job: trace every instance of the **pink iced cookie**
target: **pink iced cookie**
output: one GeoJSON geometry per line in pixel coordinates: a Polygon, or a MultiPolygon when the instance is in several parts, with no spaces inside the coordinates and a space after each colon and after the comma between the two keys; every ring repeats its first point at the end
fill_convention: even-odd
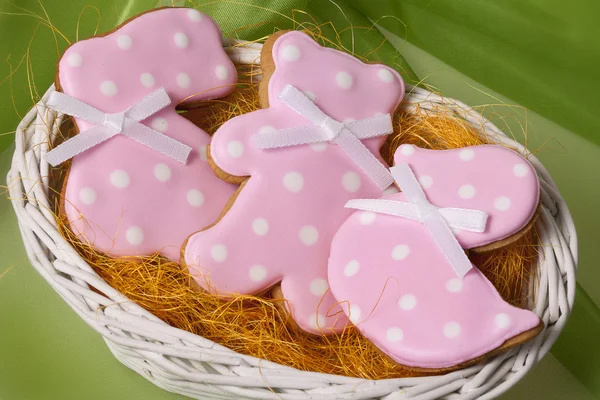
{"type": "MultiPolygon", "coordinates": [[[[425,225],[417,221],[397,216],[358,210],[343,224],[333,239],[328,269],[331,291],[339,302],[348,302],[345,312],[360,331],[385,353],[400,364],[417,368],[438,369],[450,368],[476,359],[499,348],[509,339],[515,345],[535,335],[541,327],[539,318],[531,311],[515,308],[504,301],[492,285],[479,270],[473,267],[462,279],[456,274],[425,225]]],[[[454,231],[461,246],[466,249],[483,245],[511,236],[526,226],[533,216],[539,201],[539,184],[535,170],[526,160],[516,153],[500,146],[486,145],[446,151],[426,150],[403,144],[395,154],[395,165],[408,163],[430,203],[441,208],[457,208],[485,211],[488,215],[487,224],[483,233],[454,231]]],[[[406,196],[399,192],[382,199],[406,202],[406,196]]]]}
{"type": "MultiPolygon", "coordinates": [[[[348,199],[363,197],[380,197],[382,192],[348,156],[338,145],[325,142],[274,149],[258,149],[252,139],[258,133],[292,127],[310,125],[309,121],[284,105],[278,97],[286,85],[291,85],[303,92],[323,111],[337,121],[358,120],[393,112],[403,96],[404,88],[403,81],[395,71],[382,65],[366,64],[347,54],[320,46],[305,34],[298,32],[289,32],[277,37],[270,54],[263,51],[262,57],[263,69],[271,63],[271,56],[275,67],[268,83],[269,108],[231,119],[217,131],[210,146],[212,160],[226,175],[241,177],[250,176],[233,205],[216,226],[191,236],[185,249],[184,260],[202,287],[222,294],[232,293],[257,294],[280,282],[282,291],[294,320],[305,331],[319,333],[342,329],[348,322],[328,290],[327,263],[331,239],[340,225],[352,212],[343,207],[348,199]]],[[[385,136],[363,140],[363,144],[383,163],[378,151],[385,140],[385,136]]]]}
{"type": "MultiPolygon", "coordinates": [[[[59,64],[57,83],[64,93],[107,113],[121,112],[163,86],[173,103],[141,123],[193,148],[185,165],[124,136],[118,135],[74,157],[64,192],[64,211],[73,231],[96,248],[113,256],[144,256],[158,252],[175,261],[179,260],[180,247],[189,234],[214,222],[236,188],[215,177],[206,160],[206,146],[210,140],[209,135],[176,113],[175,106],[179,103],[188,103],[224,96],[233,90],[237,77],[236,70],[222,48],[220,29],[211,19],[195,10],[183,8],[167,8],[143,14],[104,37],[96,37],[76,43],[67,49],[59,64]]],[[[91,123],[76,118],[77,129],[81,132],[94,127],[91,123]]]]}

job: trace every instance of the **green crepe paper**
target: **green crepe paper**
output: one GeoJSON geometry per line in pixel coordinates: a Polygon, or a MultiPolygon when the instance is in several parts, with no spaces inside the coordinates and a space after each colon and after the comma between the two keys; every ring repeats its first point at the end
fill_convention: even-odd
{"type": "MultiPolygon", "coordinates": [[[[343,31],[340,38],[345,47],[363,56],[382,43],[383,36],[371,26],[376,21],[492,89],[572,129],[591,140],[600,143],[600,135],[594,134],[600,123],[593,118],[600,104],[594,91],[598,87],[594,69],[599,63],[600,34],[594,18],[599,14],[590,9],[580,10],[573,3],[527,0],[492,2],[439,0],[435,2],[406,0],[360,0],[331,2],[327,0],[209,1],[201,0],[193,3],[218,21],[226,35],[249,40],[261,38],[279,29],[292,29],[315,19],[317,23],[333,21],[338,31],[347,27],[350,21],[354,27],[354,42],[350,30],[343,31]],[[397,15],[408,27],[391,18],[381,16],[397,15]],[[292,10],[305,10],[310,16],[292,10]],[[296,23],[288,18],[293,14],[296,23]]],[[[71,41],[76,41],[79,16],[79,40],[93,35],[99,20],[98,33],[108,31],[128,18],[146,10],[162,5],[191,6],[191,2],[144,0],[42,0],[45,11],[36,0],[17,0],[18,6],[5,0],[0,0],[0,128],[0,134],[14,131],[20,119],[52,82],[59,55],[68,44],[56,34],[57,41],[41,19],[27,15],[26,9],[44,17],[46,11],[53,24],[71,41]],[[28,69],[35,79],[30,86],[28,79],[28,69]],[[91,5],[99,11],[100,19],[91,5]],[[29,55],[24,59],[29,45],[29,55]]],[[[600,312],[582,289],[578,288],[578,303],[564,332],[553,349],[553,353],[594,393],[600,394],[599,369],[600,354],[587,344],[600,337],[600,312]]],[[[369,59],[386,63],[398,69],[409,82],[414,82],[416,77],[399,53],[385,42],[369,59]]],[[[0,152],[14,141],[13,134],[0,135],[0,152]]],[[[337,43],[335,32],[331,27],[323,26],[323,34],[337,43]]]]}
{"type": "Polygon", "coordinates": [[[600,102],[598,68],[600,64],[600,2],[591,0],[566,1],[562,0],[438,0],[434,1],[412,0],[348,0],[358,10],[391,31],[487,87],[571,130],[596,144],[600,144],[600,102]],[[393,15],[403,22],[387,17],[393,15]]]}
{"type": "Polygon", "coordinates": [[[576,304],[568,322],[552,349],[552,354],[592,393],[600,398],[600,347],[598,343],[600,336],[600,310],[578,283],[576,294],[576,304]]]}

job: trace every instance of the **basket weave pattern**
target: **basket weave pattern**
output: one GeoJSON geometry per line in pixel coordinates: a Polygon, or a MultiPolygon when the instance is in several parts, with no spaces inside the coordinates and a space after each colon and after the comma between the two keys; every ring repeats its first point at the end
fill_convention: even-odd
{"type": "MultiPolygon", "coordinates": [[[[535,291],[536,302],[533,309],[546,325],[544,331],[532,341],[488,360],[484,363],[441,376],[393,379],[374,381],[302,371],[234,352],[209,340],[168,325],[119,293],[102,280],[59,233],[49,198],[49,164],[42,158],[58,133],[65,116],[48,109],[44,104],[55,88],[51,86],[39,103],[26,115],[16,130],[16,148],[7,180],[10,195],[28,256],[33,266],[79,316],[101,335],[116,358],[161,388],[195,398],[234,399],[246,398],[282,400],[319,399],[436,399],[442,397],[450,399],[487,399],[496,397],[512,386],[546,354],[562,330],[572,309],[574,299],[577,258],[577,239],[571,215],[554,182],[542,164],[521,145],[505,136],[498,128],[468,106],[457,101],[441,97],[421,88],[408,85],[404,105],[409,112],[433,109],[440,105],[451,106],[455,113],[494,141],[508,145],[526,155],[539,174],[541,185],[541,204],[536,229],[543,244],[540,248],[535,286],[529,290],[535,291]]],[[[257,64],[261,46],[224,40],[225,49],[235,63],[257,64]]]]}

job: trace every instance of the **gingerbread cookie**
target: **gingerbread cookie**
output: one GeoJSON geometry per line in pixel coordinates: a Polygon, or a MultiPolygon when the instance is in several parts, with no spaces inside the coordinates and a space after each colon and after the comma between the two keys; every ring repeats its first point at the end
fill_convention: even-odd
{"type": "Polygon", "coordinates": [[[210,136],[178,114],[176,106],[224,96],[232,91],[237,78],[236,70],[221,45],[221,33],[214,21],[196,10],[184,8],[164,8],[138,16],[107,35],[81,41],[68,48],[60,61],[56,84],[63,93],[54,93],[48,103],[49,107],[73,116],[79,134],[49,152],[46,159],[55,166],[72,157],[72,163],[63,191],[61,210],[74,233],[99,250],[113,256],[147,256],[158,252],[173,260],[179,260],[180,247],[188,235],[214,222],[235,190],[235,186],[218,179],[208,165],[206,151],[210,136]]]}
{"type": "Polygon", "coordinates": [[[202,288],[221,294],[254,294],[262,292],[279,283],[289,311],[299,327],[311,333],[327,333],[342,329],[347,322],[328,289],[327,266],[331,238],[341,224],[352,212],[343,206],[350,198],[377,198],[393,181],[378,151],[392,129],[391,116],[403,97],[404,83],[396,71],[383,65],[366,64],[343,52],[322,47],[304,33],[293,31],[275,35],[265,45],[261,56],[264,78],[261,95],[263,109],[229,120],[214,134],[210,149],[210,155],[219,176],[230,182],[244,182],[236,199],[216,225],[191,236],[184,249],[183,260],[202,288]]]}
{"type": "Polygon", "coordinates": [[[533,312],[514,307],[505,302],[484,275],[471,264],[463,250],[485,245],[507,238],[523,229],[533,217],[539,201],[539,183],[535,170],[523,157],[504,147],[487,145],[442,151],[420,149],[411,145],[402,145],[395,154],[395,166],[391,170],[397,183],[403,192],[375,200],[370,199],[349,201],[348,207],[358,209],[341,227],[333,239],[328,269],[331,290],[337,300],[349,305],[344,309],[358,329],[389,357],[403,365],[419,369],[446,370],[472,363],[503,349],[517,345],[539,333],[544,325],[533,312]]]}

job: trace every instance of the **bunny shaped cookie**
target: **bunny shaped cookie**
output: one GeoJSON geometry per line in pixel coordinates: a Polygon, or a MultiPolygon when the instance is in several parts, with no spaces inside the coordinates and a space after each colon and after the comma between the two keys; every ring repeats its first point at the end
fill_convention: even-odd
{"type": "Polygon", "coordinates": [[[61,210],[71,228],[77,235],[97,249],[112,256],[143,256],[158,253],[178,262],[182,243],[189,234],[214,222],[235,190],[235,186],[216,178],[207,162],[206,149],[210,139],[209,135],[178,114],[175,106],[223,96],[232,91],[237,78],[236,70],[222,47],[220,30],[212,20],[196,10],[184,8],[165,8],[139,15],[105,36],[80,41],[68,48],[59,63],[57,86],[63,93],[50,100],[63,100],[62,106],[74,107],[83,113],[75,121],[79,134],[52,152],[49,156],[61,156],[69,146],[87,144],[74,158],[63,191],[61,210]],[[98,129],[97,123],[104,123],[103,131],[98,129]],[[102,134],[109,135],[100,140],[102,134]]]}
{"type": "Polygon", "coordinates": [[[395,154],[394,176],[403,192],[375,200],[356,200],[347,205],[359,209],[343,224],[333,239],[328,269],[331,290],[337,300],[349,305],[344,309],[359,330],[386,354],[399,363],[413,368],[443,370],[471,363],[494,352],[519,344],[539,333],[543,325],[533,312],[516,308],[505,302],[484,275],[470,263],[462,250],[487,245],[513,236],[526,227],[534,216],[539,200],[539,184],[536,173],[530,164],[518,154],[501,146],[487,145],[442,151],[421,149],[411,145],[402,145],[395,154]]]}
{"type": "Polygon", "coordinates": [[[379,197],[392,180],[386,183],[387,167],[378,152],[391,128],[391,115],[403,97],[404,85],[400,76],[392,69],[380,64],[366,64],[343,52],[322,47],[304,33],[293,31],[275,35],[264,45],[261,61],[265,77],[260,92],[263,109],[229,120],[214,134],[209,153],[218,175],[231,182],[243,183],[235,201],[216,225],[191,236],[184,250],[183,260],[202,288],[224,295],[233,293],[254,294],[263,292],[280,282],[281,293],[292,316],[299,327],[310,333],[327,333],[342,329],[347,322],[328,290],[327,263],[331,239],[339,226],[352,213],[343,207],[348,199],[363,197],[379,197]]]}

